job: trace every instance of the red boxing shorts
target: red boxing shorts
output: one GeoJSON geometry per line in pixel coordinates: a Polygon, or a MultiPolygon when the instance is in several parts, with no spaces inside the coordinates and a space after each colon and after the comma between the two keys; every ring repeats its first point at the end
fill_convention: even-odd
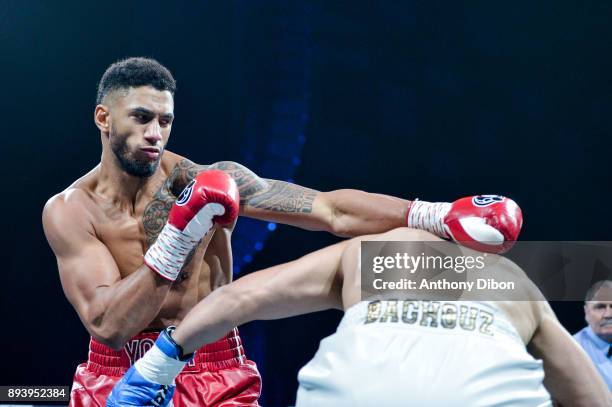
{"type": "MultiPolygon", "coordinates": [[[[235,327],[228,335],[214,343],[206,345],[196,351],[193,360],[187,365],[176,379],[176,389],[170,406],[178,407],[209,406],[227,407],[232,406],[259,406],[258,401],[261,389],[261,379],[255,363],[246,359],[238,331],[235,327]]],[[[105,406],[107,398],[115,384],[133,363],[152,347],[159,333],[155,332],[139,334],[128,342],[121,351],[116,351],[98,342],[92,338],[90,342],[88,361],[77,367],[71,392],[70,407],[105,406]]]]}

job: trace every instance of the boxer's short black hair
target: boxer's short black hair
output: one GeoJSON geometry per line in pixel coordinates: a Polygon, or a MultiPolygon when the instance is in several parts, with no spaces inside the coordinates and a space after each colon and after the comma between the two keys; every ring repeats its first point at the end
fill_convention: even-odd
{"type": "Polygon", "coordinates": [[[107,95],[114,91],[123,89],[126,90],[132,87],[151,86],[160,91],[168,91],[174,95],[176,88],[176,82],[169,70],[157,61],[153,59],[141,57],[133,57],[120,60],[109,66],[103,75],[98,85],[96,103],[100,104],[107,95]]]}

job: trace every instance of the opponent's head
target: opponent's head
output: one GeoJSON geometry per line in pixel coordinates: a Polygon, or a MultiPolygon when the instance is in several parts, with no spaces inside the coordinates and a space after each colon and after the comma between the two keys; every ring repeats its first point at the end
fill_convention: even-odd
{"type": "Polygon", "coordinates": [[[150,177],[157,169],[170,133],[173,117],[173,97],[177,84],[168,69],[153,59],[137,57],[121,60],[111,65],[102,76],[98,87],[94,119],[103,136],[103,148],[110,148],[120,168],[131,175],[139,177],[150,177]]]}
{"type": "Polygon", "coordinates": [[[584,310],[585,312],[585,319],[595,334],[605,341],[612,343],[612,280],[604,280],[596,283],[588,290],[585,300],[584,310]]]}

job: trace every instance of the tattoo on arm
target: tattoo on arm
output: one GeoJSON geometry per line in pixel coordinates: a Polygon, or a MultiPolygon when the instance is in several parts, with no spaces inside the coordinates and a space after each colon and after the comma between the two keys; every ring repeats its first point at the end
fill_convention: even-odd
{"type": "Polygon", "coordinates": [[[208,166],[200,166],[186,159],[184,159],[177,163],[168,179],[171,191],[177,198],[182,191],[193,178],[200,172],[208,168],[208,166]]]}
{"type": "Polygon", "coordinates": [[[158,191],[154,194],[153,198],[146,207],[143,214],[142,220],[146,238],[147,247],[150,247],[154,243],[166,222],[169,211],[176,197],[171,194],[168,188],[168,182],[167,180],[158,191]]]}
{"type": "Polygon", "coordinates": [[[279,212],[290,213],[311,213],[313,208],[313,203],[318,191],[281,181],[265,179],[259,177],[247,168],[235,162],[224,161],[212,165],[208,168],[215,168],[227,172],[236,181],[239,188],[242,206],[249,206],[255,208],[279,212]]]}
{"type": "Polygon", "coordinates": [[[183,189],[196,174],[206,168],[195,164],[185,159],[176,164],[169,176],[157,192],[156,192],[144,211],[142,219],[146,237],[146,242],[148,247],[154,243],[166,222],[169,211],[177,197],[183,189]]]}
{"type": "Polygon", "coordinates": [[[146,237],[147,247],[154,243],[166,222],[168,215],[173,203],[184,188],[198,173],[207,169],[219,169],[231,175],[238,185],[241,199],[241,206],[245,206],[272,211],[288,213],[312,213],[313,203],[318,191],[285,182],[260,178],[246,167],[234,162],[224,161],[208,166],[197,165],[185,158],[177,163],[168,178],[156,193],[145,209],[142,219],[146,237]]]}
{"type": "Polygon", "coordinates": [[[313,203],[317,193],[316,191],[282,181],[272,180],[266,180],[269,186],[268,189],[252,196],[248,200],[247,204],[252,207],[274,211],[283,212],[311,213],[313,208],[313,203]]]}

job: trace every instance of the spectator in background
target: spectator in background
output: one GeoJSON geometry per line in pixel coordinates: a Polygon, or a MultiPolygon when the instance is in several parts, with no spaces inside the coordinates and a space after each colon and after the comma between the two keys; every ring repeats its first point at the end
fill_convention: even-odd
{"type": "Polygon", "coordinates": [[[588,326],[577,332],[574,336],[578,343],[582,346],[593,362],[607,384],[609,389],[612,390],[612,365],[610,358],[612,355],[612,280],[602,280],[594,284],[587,292],[584,305],[585,317],[588,326]]]}

